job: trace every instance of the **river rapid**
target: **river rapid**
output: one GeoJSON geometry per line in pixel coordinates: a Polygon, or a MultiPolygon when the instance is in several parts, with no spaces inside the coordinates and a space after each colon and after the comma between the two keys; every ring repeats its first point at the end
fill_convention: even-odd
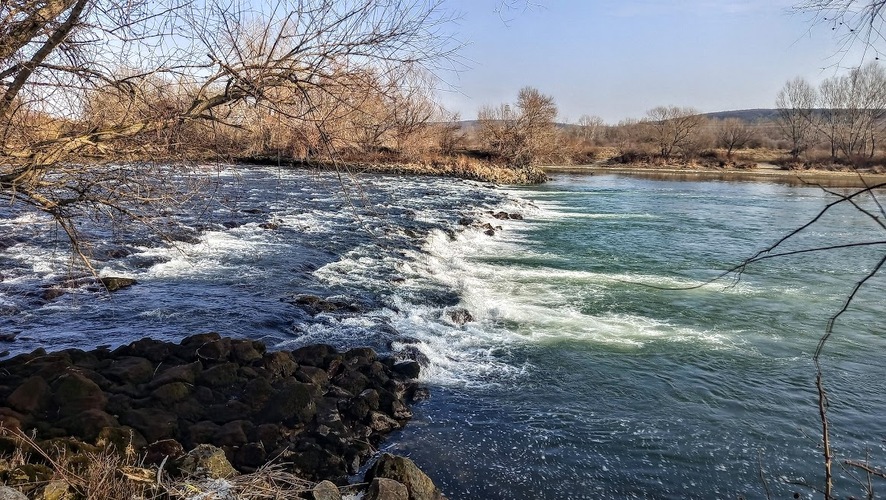
{"type": "MultiPolygon", "coordinates": [[[[174,213],[164,229],[177,242],[171,247],[138,227],[86,227],[98,274],[135,278],[137,285],[112,294],[81,286],[52,299],[44,292],[78,274],[65,240],[52,220],[11,206],[0,207],[0,333],[16,340],[0,343],[7,356],[37,348],[116,346],[147,336],[171,341],[205,331],[261,340],[282,350],[322,342],[341,348],[364,346],[421,359],[431,398],[416,405],[414,420],[385,444],[392,451],[412,457],[452,499],[625,498],[713,498],[810,496],[824,482],[812,357],[829,317],[839,310],[854,285],[882,257],[882,247],[863,247],[769,259],[748,267],[737,281],[735,275],[698,287],[811,219],[835,197],[818,188],[754,182],[680,182],[601,175],[560,175],[545,185],[513,188],[452,179],[380,176],[353,177],[266,167],[206,167],[216,179],[211,198],[174,213]],[[347,297],[361,312],[312,314],[290,303],[297,294],[347,297]],[[461,326],[449,313],[464,309],[475,319],[461,326]],[[498,211],[523,218],[495,219],[498,211]]],[[[885,280],[877,275],[861,289],[825,347],[823,363],[836,458],[886,463],[886,340],[883,329],[885,280]]],[[[837,207],[786,246],[786,250],[883,238],[874,223],[851,207],[837,207]]],[[[862,496],[862,483],[835,465],[837,492],[862,496]]]]}

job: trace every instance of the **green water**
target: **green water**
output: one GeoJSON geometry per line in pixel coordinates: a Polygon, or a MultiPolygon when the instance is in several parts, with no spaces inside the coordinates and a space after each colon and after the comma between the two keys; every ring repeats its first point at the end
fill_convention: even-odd
{"type": "MultiPolygon", "coordinates": [[[[452,498],[745,498],[807,496],[822,485],[823,473],[812,354],[830,316],[838,310],[856,282],[878,261],[886,247],[870,247],[808,254],[765,261],[747,268],[738,282],[734,276],[691,290],[659,290],[699,285],[800,226],[835,198],[817,188],[758,183],[654,181],[627,177],[559,175],[552,183],[510,192],[527,220],[509,223],[489,241],[474,240],[429,246],[438,279],[459,290],[463,305],[474,311],[478,321],[439,349],[461,349],[457,378],[431,374],[432,398],[418,407],[416,418],[391,446],[422,464],[452,498]]],[[[886,339],[883,332],[885,280],[878,276],[868,282],[839,323],[825,350],[824,363],[836,459],[865,459],[886,465],[886,339]]],[[[785,246],[786,250],[853,241],[883,239],[883,231],[852,207],[838,208],[785,246]]],[[[863,488],[837,466],[836,490],[843,495],[863,495],[863,488]]]]}

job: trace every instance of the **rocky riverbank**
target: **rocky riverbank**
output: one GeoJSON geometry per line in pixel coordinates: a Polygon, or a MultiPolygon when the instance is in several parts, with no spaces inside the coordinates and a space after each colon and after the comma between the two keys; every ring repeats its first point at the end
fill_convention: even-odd
{"type": "MultiPolygon", "coordinates": [[[[90,351],[71,349],[50,353],[41,349],[0,362],[2,372],[0,422],[9,432],[0,439],[0,453],[30,455],[30,469],[0,459],[0,481],[26,492],[33,498],[46,498],[45,490],[58,476],[52,455],[89,457],[107,451],[139,456],[143,467],[158,467],[171,476],[193,476],[198,469],[219,479],[260,471],[269,463],[299,478],[324,484],[327,490],[346,485],[377,452],[379,443],[391,432],[402,427],[413,416],[408,404],[427,394],[416,381],[420,368],[416,361],[381,358],[366,347],[340,352],[327,345],[312,345],[292,351],[268,352],[261,342],[226,338],[211,332],[186,338],[178,344],[143,339],[113,350],[101,348],[90,351]],[[33,436],[33,441],[25,445],[18,436],[33,436]]],[[[410,498],[443,498],[431,481],[406,459],[383,456],[366,477],[374,489],[364,498],[398,498],[402,492],[410,498]]],[[[319,498],[312,489],[305,489],[305,498],[319,498]]],[[[77,498],[78,491],[72,490],[60,498],[77,498]]]]}

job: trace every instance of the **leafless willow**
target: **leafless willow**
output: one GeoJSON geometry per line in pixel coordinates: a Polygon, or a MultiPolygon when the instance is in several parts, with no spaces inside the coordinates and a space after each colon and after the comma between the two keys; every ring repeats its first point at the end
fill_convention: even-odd
{"type": "Polygon", "coordinates": [[[497,107],[485,106],[477,113],[480,126],[480,135],[487,148],[507,163],[517,166],[536,164],[551,154],[557,147],[555,121],[558,112],[553,97],[542,94],[539,90],[531,87],[520,89],[516,104],[501,104],[497,107]]]}

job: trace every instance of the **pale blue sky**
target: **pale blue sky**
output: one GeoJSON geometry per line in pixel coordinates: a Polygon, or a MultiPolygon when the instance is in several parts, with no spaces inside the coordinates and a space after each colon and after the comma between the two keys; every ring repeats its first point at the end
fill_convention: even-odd
{"type": "Polygon", "coordinates": [[[597,115],[612,123],[624,118],[641,118],[647,109],[660,105],[691,106],[705,112],[773,106],[777,92],[788,79],[801,75],[815,83],[840,71],[838,67],[858,64],[862,55],[856,52],[841,57],[829,26],[811,26],[809,15],[792,13],[793,0],[538,0],[526,10],[497,13],[494,0],[450,0],[446,5],[462,13],[456,27],[459,38],[469,44],[461,52],[469,67],[458,74],[443,74],[444,79],[461,92],[443,92],[442,100],[448,109],[461,112],[462,119],[474,119],[480,105],[514,101],[519,88],[529,85],[555,97],[562,119],[576,120],[583,114],[597,115]]]}

